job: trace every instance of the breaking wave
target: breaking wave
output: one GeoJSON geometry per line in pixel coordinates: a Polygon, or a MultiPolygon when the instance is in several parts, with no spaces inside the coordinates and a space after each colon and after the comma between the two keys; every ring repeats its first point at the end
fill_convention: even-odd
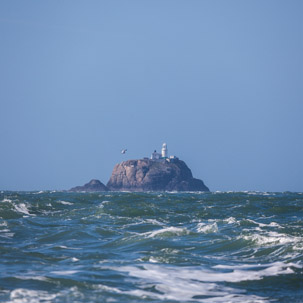
{"type": "Polygon", "coordinates": [[[262,302],[302,302],[303,294],[303,197],[302,193],[235,192],[195,193],[75,193],[42,191],[38,192],[0,192],[0,251],[1,257],[0,302],[146,302],[203,302],[207,303],[228,302],[232,303],[245,302],[257,303],[262,302]]]}

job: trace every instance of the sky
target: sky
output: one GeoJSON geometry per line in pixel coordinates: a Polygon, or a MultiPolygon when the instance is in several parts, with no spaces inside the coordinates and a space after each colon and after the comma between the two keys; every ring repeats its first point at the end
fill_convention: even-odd
{"type": "Polygon", "coordinates": [[[167,142],[168,154],[177,156],[186,162],[195,177],[202,179],[211,191],[303,191],[303,1],[297,0],[126,0],[43,0],[0,0],[0,190],[60,190],[83,184],[94,178],[106,184],[116,163],[126,160],[147,157],[155,150],[160,151],[163,142],[167,142]],[[125,155],[119,152],[124,148],[129,149],[125,155]]]}

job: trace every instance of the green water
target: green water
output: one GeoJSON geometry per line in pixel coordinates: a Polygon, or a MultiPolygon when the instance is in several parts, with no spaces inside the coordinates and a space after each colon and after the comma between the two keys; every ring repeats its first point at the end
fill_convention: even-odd
{"type": "Polygon", "coordinates": [[[226,302],[303,302],[303,193],[221,192],[209,193],[92,193],[40,192],[0,192],[0,302],[226,302]]]}

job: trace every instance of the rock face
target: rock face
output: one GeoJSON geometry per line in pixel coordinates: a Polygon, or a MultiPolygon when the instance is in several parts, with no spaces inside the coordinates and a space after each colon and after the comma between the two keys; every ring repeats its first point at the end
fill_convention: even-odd
{"type": "Polygon", "coordinates": [[[101,182],[99,180],[93,179],[88,183],[83,186],[78,186],[70,189],[69,191],[76,192],[83,192],[81,191],[90,192],[95,192],[104,191],[108,191],[108,188],[101,182]]]}
{"type": "Polygon", "coordinates": [[[162,160],[158,161],[147,159],[142,159],[138,160],[129,160],[116,165],[113,170],[111,177],[107,184],[108,190],[117,191],[210,191],[204,184],[202,180],[193,178],[191,171],[183,161],[176,159],[172,161],[162,160]]]}

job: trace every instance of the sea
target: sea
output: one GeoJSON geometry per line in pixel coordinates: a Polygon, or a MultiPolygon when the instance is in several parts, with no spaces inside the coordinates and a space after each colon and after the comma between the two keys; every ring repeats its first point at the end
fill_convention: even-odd
{"type": "Polygon", "coordinates": [[[245,303],[277,302],[290,303],[303,302],[303,193],[285,192],[211,192],[159,193],[151,192],[139,193],[119,192],[75,193],[55,191],[25,192],[1,191],[0,196],[0,302],[28,303],[47,302],[150,302],[166,302],[245,303]]]}

